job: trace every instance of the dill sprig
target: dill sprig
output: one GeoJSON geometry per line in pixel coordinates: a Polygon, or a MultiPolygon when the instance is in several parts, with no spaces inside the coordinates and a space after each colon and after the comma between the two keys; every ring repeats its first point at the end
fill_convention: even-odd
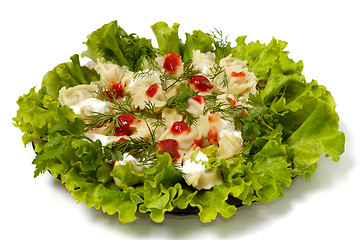
{"type": "Polygon", "coordinates": [[[224,36],[222,31],[218,30],[219,29],[214,29],[214,31],[211,31],[211,35],[215,40],[214,44],[215,48],[216,61],[218,62],[223,58],[231,54],[231,45],[229,41],[227,40],[228,36],[224,36]]]}
{"type": "Polygon", "coordinates": [[[229,83],[226,72],[225,73],[225,68],[224,68],[217,63],[210,67],[209,66],[210,74],[207,74],[206,77],[212,81],[210,82],[214,82],[217,77],[222,75],[222,80],[220,84],[221,86],[229,88],[228,87],[229,83]]]}
{"type": "Polygon", "coordinates": [[[128,95],[121,98],[117,98],[113,91],[106,87],[98,86],[98,91],[94,92],[94,96],[99,99],[103,101],[109,102],[112,104],[110,112],[105,114],[97,112],[93,112],[93,115],[88,116],[85,120],[85,130],[88,131],[98,127],[107,126],[105,131],[110,135],[114,135],[115,131],[115,128],[121,125],[120,121],[118,120],[118,116],[122,114],[128,113],[132,114],[137,118],[145,120],[150,119],[156,120],[151,124],[154,126],[165,126],[165,119],[162,117],[161,110],[156,110],[155,104],[150,101],[146,101],[143,109],[135,108],[132,104],[132,97],[128,95]]]}
{"type": "Polygon", "coordinates": [[[158,71],[160,72],[164,71],[164,68],[153,58],[148,55],[144,55],[142,60],[141,61],[143,64],[143,66],[145,62],[147,66],[145,68],[141,68],[144,70],[139,71],[134,73],[134,78],[138,78],[141,79],[151,77],[154,71],[158,71]]]}
{"type": "Polygon", "coordinates": [[[236,106],[230,99],[226,98],[227,102],[217,100],[217,94],[213,94],[211,95],[206,95],[205,97],[206,99],[206,103],[204,107],[203,112],[204,115],[208,112],[212,114],[219,113],[221,114],[221,118],[222,118],[227,121],[232,122],[233,122],[235,127],[239,129],[241,128],[242,124],[241,117],[241,113],[245,111],[247,108],[241,105],[236,104],[236,106]]]}
{"type": "Polygon", "coordinates": [[[113,143],[112,149],[119,151],[124,154],[124,153],[128,153],[137,159],[140,165],[144,166],[147,165],[151,165],[155,163],[156,159],[156,155],[158,147],[158,144],[155,138],[155,132],[156,128],[151,129],[149,125],[147,124],[148,129],[150,134],[150,138],[142,137],[138,137],[134,138],[130,137],[129,140],[120,141],[113,143]]]}
{"type": "Polygon", "coordinates": [[[189,126],[196,125],[196,120],[197,118],[187,111],[187,100],[191,97],[198,94],[198,92],[194,91],[191,89],[189,84],[183,83],[179,85],[178,92],[175,96],[170,97],[160,111],[167,107],[170,108],[174,108],[180,113],[184,115],[184,119],[183,119],[189,126]]]}
{"type": "Polygon", "coordinates": [[[186,81],[190,79],[189,78],[196,75],[200,73],[200,69],[199,71],[192,62],[185,62],[183,66],[183,72],[179,77],[175,78],[174,77],[172,74],[166,74],[161,77],[161,84],[163,88],[164,91],[166,91],[176,84],[180,82],[186,81]],[[167,81],[170,81],[168,80],[173,80],[173,82],[167,86],[167,81]]]}

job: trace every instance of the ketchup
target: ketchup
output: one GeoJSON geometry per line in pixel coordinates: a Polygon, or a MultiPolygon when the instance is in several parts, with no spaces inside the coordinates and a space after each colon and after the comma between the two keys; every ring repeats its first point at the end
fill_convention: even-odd
{"type": "Polygon", "coordinates": [[[216,114],[212,114],[208,116],[208,121],[211,122],[216,122],[220,120],[220,117],[218,113],[214,113],[216,114]]]}
{"type": "Polygon", "coordinates": [[[237,103],[237,101],[232,99],[229,97],[227,98],[230,103],[230,104],[232,107],[236,107],[237,103]]]}
{"type": "Polygon", "coordinates": [[[240,72],[231,72],[231,77],[243,77],[247,75],[242,71],[240,72]]]}
{"type": "Polygon", "coordinates": [[[190,98],[192,99],[200,104],[204,104],[206,101],[204,96],[200,95],[195,95],[190,98]]]}
{"type": "Polygon", "coordinates": [[[208,140],[210,144],[216,143],[218,140],[218,132],[216,127],[213,126],[209,129],[208,134],[207,140],[208,140]]]}
{"type": "Polygon", "coordinates": [[[131,134],[130,131],[130,125],[132,124],[135,119],[134,115],[133,115],[129,113],[124,113],[126,114],[122,114],[117,117],[117,122],[118,120],[119,124],[115,126],[115,132],[116,136],[128,136],[131,134]]]}
{"type": "Polygon", "coordinates": [[[159,141],[158,142],[158,152],[162,153],[166,152],[170,154],[170,155],[173,160],[173,162],[178,161],[176,160],[180,158],[180,155],[178,151],[178,143],[176,140],[172,139],[167,139],[159,141]]]}
{"type": "Polygon", "coordinates": [[[111,89],[111,90],[104,91],[106,92],[104,93],[107,97],[111,99],[113,98],[118,99],[120,98],[122,94],[123,86],[121,83],[121,82],[117,83],[113,83],[111,89]]]}
{"type": "Polygon", "coordinates": [[[154,84],[152,85],[148,88],[146,92],[146,96],[148,96],[150,98],[154,97],[157,92],[159,88],[158,84],[154,84]]]}
{"type": "Polygon", "coordinates": [[[181,121],[176,121],[178,122],[174,122],[170,130],[171,133],[175,135],[176,135],[180,134],[184,132],[188,133],[190,130],[188,126],[185,122],[181,121]]]}
{"type": "Polygon", "coordinates": [[[168,52],[165,56],[163,67],[169,72],[172,73],[176,72],[179,64],[181,61],[181,56],[177,54],[172,52],[168,52]]]}
{"type": "Polygon", "coordinates": [[[205,92],[211,90],[213,87],[209,80],[205,76],[201,75],[194,75],[196,76],[192,76],[189,80],[189,83],[193,85],[197,90],[201,92],[205,92]]]}
{"type": "Polygon", "coordinates": [[[197,139],[193,140],[192,144],[192,148],[195,149],[197,147],[203,148],[201,144],[202,143],[201,139],[197,139]]]}

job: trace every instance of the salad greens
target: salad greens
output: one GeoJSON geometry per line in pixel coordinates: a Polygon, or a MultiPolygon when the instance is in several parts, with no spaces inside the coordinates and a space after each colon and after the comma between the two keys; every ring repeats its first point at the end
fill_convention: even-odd
{"type": "MultiPolygon", "coordinates": [[[[329,91],[314,80],[307,82],[302,74],[303,66],[302,61],[294,62],[285,50],[287,43],[273,39],[267,45],[258,41],[245,43],[246,36],[241,36],[236,39],[236,46],[232,47],[220,31],[205,33],[200,30],[187,33],[185,43],[178,36],[179,23],[169,27],[165,22],[158,22],[151,27],[155,34],[159,48],[153,48],[151,40],[127,33],[114,21],[103,26],[89,35],[86,44],[88,49],[81,54],[95,61],[99,58],[103,58],[121,66],[126,66],[133,71],[138,71],[146,60],[150,66],[156,66],[154,59],[158,54],[164,54],[170,51],[181,55],[184,62],[190,62],[194,50],[214,53],[217,61],[231,54],[236,58],[247,61],[249,70],[255,74],[260,83],[256,94],[249,97],[248,103],[251,107],[247,108],[249,115],[237,119],[242,131],[242,137],[246,145],[241,154],[230,159],[211,159],[211,164],[220,168],[224,184],[214,185],[210,190],[198,190],[186,184],[168,153],[157,154],[154,166],[147,168],[141,173],[134,170],[131,162],[113,167],[114,160],[123,160],[123,155],[110,145],[103,146],[99,140],[93,141],[84,135],[86,127],[79,117],[66,105],[62,106],[58,100],[59,90],[65,88],[100,80],[96,71],[80,65],[78,55],[71,56],[71,62],[60,64],[44,76],[41,88],[37,93],[33,87],[30,92],[18,98],[19,109],[13,123],[24,133],[22,141],[25,145],[33,141],[37,155],[33,162],[36,166],[35,177],[49,170],[53,177],[59,177],[74,198],[90,207],[100,209],[109,214],[117,213],[121,222],[131,222],[136,220],[135,212],[148,213],[154,222],[162,222],[166,213],[176,209],[197,208],[201,222],[208,222],[214,220],[218,213],[225,217],[230,217],[235,213],[236,207],[228,202],[229,198],[236,198],[244,204],[250,204],[255,201],[270,201],[283,196],[285,188],[290,186],[293,177],[304,174],[308,179],[316,169],[318,160],[323,153],[337,161],[344,150],[345,135],[339,130],[338,115],[335,110],[336,104],[329,91]],[[116,187],[113,178],[121,179],[123,188],[116,187]]],[[[169,104],[176,104],[179,99],[175,96],[169,104]]],[[[183,90],[194,95],[185,85],[183,90]]]]}

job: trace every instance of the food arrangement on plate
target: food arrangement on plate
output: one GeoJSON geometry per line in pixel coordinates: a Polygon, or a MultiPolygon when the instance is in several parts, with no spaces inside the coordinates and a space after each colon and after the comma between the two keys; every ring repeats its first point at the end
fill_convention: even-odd
{"type": "Polygon", "coordinates": [[[60,64],[44,76],[41,88],[37,91],[33,88],[18,100],[19,109],[13,123],[24,132],[23,141],[25,145],[32,142],[37,155],[33,161],[36,167],[35,177],[48,170],[53,177],[59,178],[75,199],[111,215],[117,213],[121,222],[131,222],[136,220],[136,212],[149,213],[154,222],[163,222],[166,212],[197,213],[202,222],[211,222],[219,214],[226,218],[232,216],[239,205],[268,201],[283,197],[293,178],[299,175],[311,177],[317,166],[317,162],[323,154],[337,162],[344,149],[345,136],[339,129],[335,102],[329,91],[314,80],[307,82],[302,74],[303,63],[292,61],[285,50],[286,42],[273,39],[267,45],[258,41],[245,43],[246,36],[237,37],[234,48],[218,29],[206,34],[199,29],[187,34],[184,43],[178,36],[178,23],[171,27],[162,21],[152,25],[159,47],[154,47],[150,40],[127,32],[114,21],[105,25],[88,35],[87,48],[81,55],[91,60],[84,66],[80,65],[79,55],[73,55],[70,62],[60,64]]]}

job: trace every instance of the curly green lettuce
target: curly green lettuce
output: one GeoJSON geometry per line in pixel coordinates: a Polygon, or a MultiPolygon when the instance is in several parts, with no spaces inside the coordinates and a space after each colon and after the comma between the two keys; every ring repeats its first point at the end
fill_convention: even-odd
{"type": "MultiPolygon", "coordinates": [[[[256,201],[270,201],[284,196],[285,190],[297,175],[305,175],[308,179],[315,170],[320,156],[324,154],[337,162],[344,151],[345,135],[339,130],[338,115],[335,110],[336,104],[329,91],[314,80],[307,82],[302,74],[303,66],[302,61],[294,62],[284,50],[288,43],[274,39],[267,45],[258,41],[245,43],[246,36],[237,37],[235,48],[222,37],[219,31],[208,34],[199,30],[188,33],[184,44],[178,35],[179,23],[170,27],[164,22],[157,23],[152,26],[159,48],[154,48],[149,39],[141,38],[134,34],[128,34],[113,21],[91,33],[85,43],[88,49],[81,54],[95,61],[102,58],[135,71],[140,69],[144,59],[154,58],[158,54],[170,51],[180,54],[185,62],[190,61],[195,50],[203,52],[213,52],[218,60],[230,54],[236,58],[247,61],[249,70],[254,73],[264,86],[259,88],[257,94],[249,96],[249,115],[239,119],[242,124],[242,135],[245,145],[242,154],[228,159],[220,159],[212,158],[211,165],[219,168],[224,182],[207,190],[198,190],[186,184],[168,153],[157,155],[157,160],[154,166],[144,168],[142,173],[135,171],[130,163],[113,167],[114,160],[122,160],[122,155],[110,146],[102,146],[99,140],[93,141],[85,136],[83,121],[67,106],[62,106],[58,100],[58,93],[62,86],[66,88],[99,80],[96,72],[80,65],[78,55],[71,56],[71,62],[60,64],[44,76],[41,88],[37,93],[33,87],[29,93],[19,97],[17,116],[13,118],[15,126],[23,132],[23,141],[25,145],[34,141],[37,154],[33,162],[36,168],[35,177],[49,170],[53,177],[59,178],[75,199],[110,215],[117,214],[120,222],[131,222],[136,220],[136,212],[149,213],[152,220],[156,222],[164,221],[165,213],[177,210],[196,209],[202,222],[211,222],[219,214],[226,218],[232,216],[237,208],[229,200],[236,199],[239,203],[249,205],[256,201]],[[119,179],[122,184],[121,188],[115,184],[114,179],[119,179]]],[[[211,157],[212,148],[202,150],[211,157]]]]}

